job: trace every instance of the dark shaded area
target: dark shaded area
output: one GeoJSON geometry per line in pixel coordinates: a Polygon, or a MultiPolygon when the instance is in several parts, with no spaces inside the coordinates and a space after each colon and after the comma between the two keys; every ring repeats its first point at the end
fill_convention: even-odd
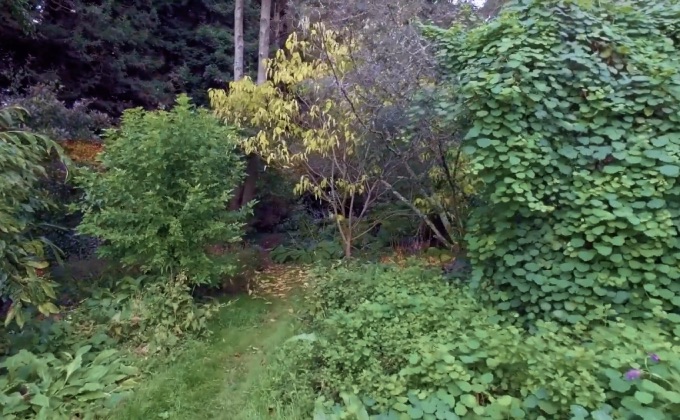
{"type": "MultiPolygon", "coordinates": [[[[102,0],[96,1],[77,0],[70,2],[48,1],[29,1],[31,18],[35,22],[29,33],[5,13],[0,13],[4,22],[0,29],[0,90],[20,93],[32,85],[56,81],[61,85],[60,98],[69,104],[85,98],[91,98],[93,108],[115,116],[127,107],[140,106],[151,108],[171,104],[178,92],[186,92],[199,104],[207,102],[206,90],[211,87],[223,87],[231,80],[233,64],[233,2],[195,1],[102,0]]],[[[258,2],[247,2],[245,13],[245,71],[256,71],[259,12],[258,2]]]]}

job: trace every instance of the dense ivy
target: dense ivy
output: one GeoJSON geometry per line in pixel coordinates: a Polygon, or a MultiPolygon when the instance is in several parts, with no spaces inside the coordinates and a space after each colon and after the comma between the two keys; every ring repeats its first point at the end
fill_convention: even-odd
{"type": "Polygon", "coordinates": [[[487,186],[483,194],[489,206],[475,211],[469,225],[468,248],[475,267],[474,280],[501,309],[525,310],[529,318],[547,316],[568,322],[589,321],[616,313],[640,318],[656,306],[675,311],[680,304],[680,182],[680,53],[678,33],[680,6],[676,1],[618,1],[522,0],[512,2],[499,18],[484,26],[466,33],[427,28],[439,40],[441,64],[451,84],[459,85],[458,103],[444,103],[441,110],[470,123],[465,142],[475,170],[487,186]]]}

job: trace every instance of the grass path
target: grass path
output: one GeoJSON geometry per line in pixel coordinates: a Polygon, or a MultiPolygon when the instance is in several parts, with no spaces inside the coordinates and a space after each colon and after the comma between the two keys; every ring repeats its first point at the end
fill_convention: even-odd
{"type": "Polygon", "coordinates": [[[269,385],[268,368],[277,347],[293,334],[295,326],[293,311],[294,299],[275,302],[269,306],[264,300],[244,297],[222,310],[213,327],[214,335],[206,342],[194,342],[182,351],[178,359],[162,367],[136,389],[134,397],[112,414],[111,418],[128,420],[173,419],[183,420],[198,419],[250,420],[273,419],[291,420],[308,418],[299,407],[283,405],[276,401],[272,401],[267,391],[269,385]]]}

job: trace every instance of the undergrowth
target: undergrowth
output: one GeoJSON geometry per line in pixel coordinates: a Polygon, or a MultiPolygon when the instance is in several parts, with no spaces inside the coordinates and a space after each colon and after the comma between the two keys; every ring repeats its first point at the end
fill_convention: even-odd
{"type": "Polygon", "coordinates": [[[644,321],[604,320],[591,329],[579,324],[566,327],[553,322],[537,322],[528,330],[516,322],[508,322],[493,307],[479,303],[465,287],[455,287],[444,281],[439,270],[423,267],[413,261],[410,267],[368,264],[317,272],[318,283],[309,297],[309,309],[305,333],[286,345],[281,357],[288,361],[289,371],[279,376],[279,398],[285,398],[292,383],[318,394],[314,418],[323,419],[355,418],[366,419],[515,419],[584,419],[589,417],[603,419],[671,419],[680,409],[680,365],[678,340],[669,333],[666,321],[677,316],[658,311],[644,321]]]}

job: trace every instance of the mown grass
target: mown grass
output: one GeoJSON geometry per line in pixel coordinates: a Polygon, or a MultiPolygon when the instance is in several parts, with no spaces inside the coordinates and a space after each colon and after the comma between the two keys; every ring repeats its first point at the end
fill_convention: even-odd
{"type": "Polygon", "coordinates": [[[193,419],[255,420],[266,419],[294,420],[310,418],[304,402],[286,404],[272,399],[269,391],[271,387],[270,373],[276,368],[273,355],[279,346],[294,333],[296,323],[292,307],[293,299],[268,305],[262,300],[243,297],[233,304],[223,309],[213,325],[214,334],[208,341],[192,343],[182,351],[178,359],[161,367],[137,388],[133,397],[111,415],[111,419],[144,420],[161,418],[186,420],[193,419]]]}

